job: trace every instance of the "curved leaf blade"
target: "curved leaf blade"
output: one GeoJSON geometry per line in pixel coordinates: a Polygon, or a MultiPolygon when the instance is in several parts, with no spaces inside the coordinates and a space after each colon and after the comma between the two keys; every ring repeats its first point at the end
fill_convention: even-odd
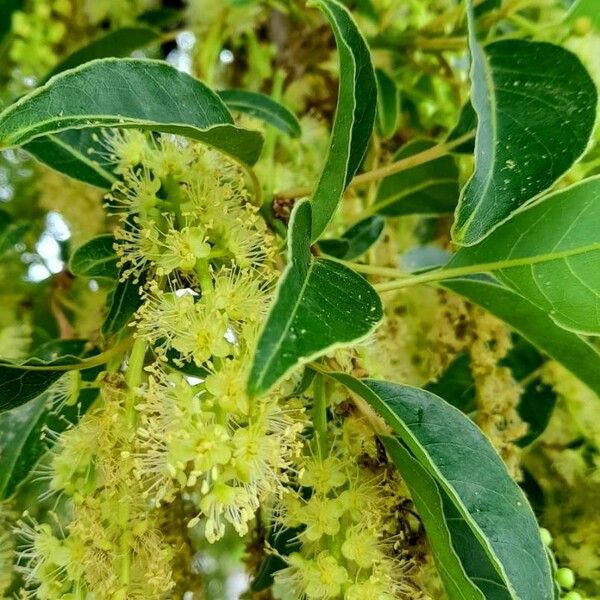
{"type": "MultiPolygon", "coordinates": [[[[416,508],[425,528],[436,566],[450,600],[483,600],[492,596],[484,596],[468,575],[462,561],[467,560],[480,548],[471,535],[469,552],[457,556],[455,548],[456,540],[453,539],[452,530],[455,521],[448,521],[444,511],[444,494],[428,472],[410,453],[397,438],[386,436],[379,436],[383,443],[409,490],[416,508]]],[[[446,498],[446,504],[450,501],[446,498]]]]}
{"type": "Polygon", "coordinates": [[[0,147],[22,146],[37,138],[58,133],[70,129],[84,129],[102,127],[137,128],[181,135],[203,142],[220,150],[246,164],[255,164],[261,151],[262,136],[257,132],[236,127],[228,110],[216,94],[199,81],[161,61],[142,59],[106,58],[92,61],[74,69],[58,74],[43,86],[20,99],[0,113],[0,147]]]}
{"type": "Polygon", "coordinates": [[[97,396],[97,390],[87,389],[80,392],[79,401],[73,406],[65,406],[61,408],[54,405],[51,392],[46,391],[33,401],[12,410],[0,414],[0,500],[8,498],[12,495],[21,482],[27,478],[37,463],[47,451],[56,437],[44,435],[49,428],[54,434],[59,434],[78,422],[97,396]]]}
{"type": "Polygon", "coordinates": [[[359,380],[342,373],[329,374],[367,401],[392,429],[447,495],[451,503],[481,546],[508,594],[499,596],[519,600],[539,600],[553,597],[554,586],[550,565],[533,512],[520,488],[510,477],[503,462],[480,430],[463,414],[440,398],[424,390],[383,381],[359,380]]]}
{"type": "Polygon", "coordinates": [[[600,336],[600,175],[548,195],[533,205],[515,215],[512,219],[497,229],[478,245],[461,249],[448,264],[448,269],[472,265],[494,263],[493,268],[481,270],[494,270],[501,280],[548,314],[560,326],[571,331],[600,336]]]}
{"type": "MultiPolygon", "coordinates": [[[[454,212],[459,195],[458,170],[453,156],[447,155],[434,160],[387,177],[381,182],[375,202],[372,208],[373,212],[387,216],[400,216],[414,214],[435,215],[454,212]]],[[[400,160],[429,149],[435,145],[434,140],[418,139],[410,142],[403,146],[394,156],[394,161],[400,160]]]]}
{"type": "Polygon", "coordinates": [[[471,72],[471,100],[478,122],[475,144],[475,171],[463,190],[456,212],[453,237],[457,243],[468,246],[479,242],[518,209],[552,185],[585,151],[594,127],[597,102],[597,91],[592,79],[577,57],[563,48],[544,42],[509,40],[499,41],[482,48],[476,40],[472,5],[469,1],[469,43],[472,57],[471,72]]]}
{"type": "Polygon", "coordinates": [[[301,133],[301,126],[296,116],[288,109],[280,103],[265,94],[239,89],[228,89],[217,92],[222,101],[227,105],[229,109],[237,111],[255,117],[276,128],[282,132],[292,137],[299,137],[301,133]]]}
{"type": "Polygon", "coordinates": [[[86,369],[86,361],[82,356],[86,342],[82,340],[59,340],[46,343],[37,350],[35,356],[22,363],[14,363],[6,361],[0,361],[0,413],[6,410],[11,410],[36,398],[61,377],[68,368],[79,369],[86,369]],[[54,367],[69,367],[67,368],[53,368],[54,367]]]}
{"type": "Polygon", "coordinates": [[[108,296],[108,312],[102,326],[102,333],[105,337],[109,337],[117,333],[127,326],[137,309],[141,306],[143,299],[140,292],[142,287],[146,281],[146,274],[145,272],[140,275],[139,280],[135,281],[131,278],[124,280],[119,280],[114,291],[108,296]]]}
{"type": "Polygon", "coordinates": [[[393,136],[397,129],[400,117],[400,97],[398,88],[395,81],[383,70],[379,68],[375,70],[377,87],[377,121],[378,131],[384,139],[388,139],[393,136]]]}
{"type": "Polygon", "coordinates": [[[323,239],[318,244],[320,249],[325,253],[340,259],[349,260],[355,259],[363,254],[378,240],[382,233],[385,225],[384,219],[380,216],[372,215],[360,221],[351,227],[343,234],[341,238],[333,239],[323,239]]]}
{"type": "Polygon", "coordinates": [[[73,129],[37,138],[24,145],[23,149],[30,153],[34,158],[53,169],[72,178],[103,189],[109,189],[116,180],[112,172],[111,166],[102,161],[94,151],[98,143],[96,137],[98,130],[94,129],[73,129]]]}
{"type": "Polygon", "coordinates": [[[110,234],[96,236],[75,250],[69,261],[69,270],[75,275],[83,277],[91,277],[100,278],[117,279],[119,274],[119,270],[117,265],[118,261],[114,248],[114,237],[110,234]]]}
{"type": "Polygon", "coordinates": [[[462,278],[446,280],[440,285],[459,294],[488,311],[506,323],[523,337],[536,347],[561,364],[600,396],[600,352],[586,340],[576,334],[561,328],[552,320],[548,314],[514,291],[489,278],[462,278]]]}
{"type": "Polygon", "coordinates": [[[109,57],[122,57],[129,56],[134,50],[141,48],[159,40],[161,34],[158,30],[145,27],[126,27],[112,31],[93,40],[86,45],[74,51],[48,73],[44,80],[44,82],[60,72],[71,69],[95,59],[109,57]]]}
{"type": "Polygon", "coordinates": [[[289,226],[289,263],[281,278],[276,297],[259,338],[247,387],[250,396],[257,396],[267,391],[293,369],[314,359],[333,349],[357,342],[367,336],[376,326],[383,316],[381,301],[376,292],[364,278],[339,263],[330,260],[313,258],[310,249],[310,230],[312,219],[311,203],[306,200],[296,204],[289,226]]]}
{"type": "Polygon", "coordinates": [[[312,5],[318,7],[328,19],[334,32],[339,53],[340,77],[338,101],[331,136],[328,154],[320,178],[312,195],[313,211],[313,220],[311,241],[317,240],[323,232],[331,219],[338,205],[344,190],[359,168],[371,135],[375,119],[377,96],[376,80],[369,50],[366,42],[348,10],[335,0],[313,0],[312,5]]]}

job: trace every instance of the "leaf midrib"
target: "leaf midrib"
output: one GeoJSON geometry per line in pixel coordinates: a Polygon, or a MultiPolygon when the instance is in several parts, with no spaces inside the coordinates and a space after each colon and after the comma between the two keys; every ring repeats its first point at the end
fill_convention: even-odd
{"type": "MultiPolygon", "coordinates": [[[[487,195],[493,176],[495,168],[497,156],[497,146],[495,142],[497,138],[498,125],[497,118],[497,103],[494,88],[494,82],[492,70],[489,64],[487,56],[483,49],[479,44],[474,31],[474,16],[472,13],[472,0],[467,0],[469,7],[468,11],[469,17],[469,26],[471,30],[472,39],[474,47],[481,55],[485,81],[487,89],[490,109],[490,120],[492,132],[491,167],[488,172],[481,195],[482,198],[487,195]]],[[[461,232],[465,232],[469,227],[479,212],[482,206],[481,198],[461,228],[461,232]]],[[[475,172],[469,181],[469,185],[475,176],[475,172]]],[[[469,187],[468,185],[464,187],[465,192],[469,187]]]]}
{"type": "MultiPolygon", "coordinates": [[[[290,313],[281,334],[271,352],[271,357],[265,364],[257,379],[258,384],[253,387],[261,389],[265,376],[273,360],[278,356],[281,349],[283,340],[285,339],[298,310],[302,303],[303,295],[305,291],[316,261],[311,258],[306,272],[306,276],[303,282],[292,311],[290,313]]],[[[288,277],[292,275],[296,266],[292,260],[287,272],[282,279],[282,289],[288,277]]],[[[273,307],[276,306],[280,298],[278,294],[273,303],[273,307]]]]}
{"type": "Polygon", "coordinates": [[[52,142],[66,150],[80,161],[88,166],[98,173],[101,176],[113,183],[117,181],[117,178],[111,173],[103,168],[97,163],[88,159],[88,157],[81,153],[73,147],[65,143],[53,134],[48,134],[44,136],[37,137],[29,141],[40,140],[46,137],[52,141],[52,142]]]}
{"type": "MultiPolygon", "coordinates": [[[[478,523],[473,520],[455,489],[451,486],[446,478],[440,471],[437,465],[432,461],[429,453],[417,437],[386,403],[366,382],[352,378],[375,399],[380,408],[396,425],[412,443],[418,452],[426,457],[425,461],[420,461],[425,469],[429,471],[443,489],[451,498],[453,502],[480,542],[490,560],[495,566],[499,575],[507,586],[507,590],[514,600],[519,600],[516,597],[503,566],[478,523]]],[[[418,389],[411,386],[404,386],[409,388],[418,389]]],[[[389,424],[390,420],[383,418],[389,424]]],[[[410,449],[415,453],[415,448],[410,449]]],[[[393,428],[396,434],[400,434],[393,428]]]]}
{"type": "Polygon", "coordinates": [[[87,114],[85,115],[73,115],[65,117],[56,117],[42,121],[36,121],[35,125],[18,129],[17,134],[9,135],[1,140],[2,147],[7,148],[22,145],[39,138],[71,130],[89,129],[98,125],[122,127],[144,125],[152,126],[159,124],[164,127],[176,127],[194,130],[204,133],[219,127],[228,126],[237,129],[234,124],[225,122],[213,124],[204,129],[193,124],[178,122],[169,122],[103,114],[101,115],[87,114]],[[93,120],[95,124],[85,123],[78,125],[74,124],[45,130],[46,125],[60,124],[66,122],[88,121],[93,120]]]}

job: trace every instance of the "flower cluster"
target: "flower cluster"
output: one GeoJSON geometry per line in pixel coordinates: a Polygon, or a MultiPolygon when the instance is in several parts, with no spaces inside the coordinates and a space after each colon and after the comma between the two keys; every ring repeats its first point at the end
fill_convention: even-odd
{"type": "Polygon", "coordinates": [[[313,600],[341,598],[356,600],[367,598],[393,600],[410,592],[415,599],[421,596],[408,575],[413,563],[406,549],[410,525],[398,509],[405,497],[401,482],[394,471],[389,469],[375,439],[372,427],[359,414],[351,413],[343,418],[338,417],[328,433],[332,443],[327,448],[318,448],[318,444],[307,444],[296,468],[295,489],[282,497],[276,508],[276,524],[280,528],[296,531],[300,549],[285,557],[288,566],[275,574],[276,588],[284,594],[280,597],[313,600]]]}
{"type": "Polygon", "coordinates": [[[161,372],[150,377],[139,404],[140,424],[138,428],[139,448],[135,458],[136,475],[145,483],[146,495],[157,505],[174,501],[178,493],[186,492],[199,512],[187,525],[193,527],[200,523],[202,516],[205,536],[211,543],[222,537],[228,522],[241,536],[248,532],[248,525],[261,501],[282,495],[293,456],[298,452],[299,434],[304,425],[291,410],[284,411],[278,404],[277,394],[261,399],[260,405],[254,407],[245,394],[244,363],[238,359],[224,359],[219,367],[213,366],[203,383],[192,385],[181,375],[174,373],[168,376],[161,372]]]}
{"type": "Polygon", "coordinates": [[[172,586],[170,564],[173,551],[164,541],[154,515],[148,512],[144,502],[135,491],[136,484],[128,457],[130,444],[126,408],[128,394],[121,378],[115,375],[104,379],[100,406],[86,414],[79,425],[60,435],[53,450],[48,474],[49,488],[60,500],[69,499],[71,517],[65,520],[64,515],[56,515],[51,523],[39,523],[26,515],[17,523],[18,565],[24,579],[26,596],[50,600],[67,597],[85,597],[89,594],[104,598],[149,598],[167,592],[172,586]]]}

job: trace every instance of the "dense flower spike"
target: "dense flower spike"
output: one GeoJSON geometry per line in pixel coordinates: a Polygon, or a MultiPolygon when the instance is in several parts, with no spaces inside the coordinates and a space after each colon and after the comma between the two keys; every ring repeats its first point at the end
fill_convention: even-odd
{"type": "MultiPolygon", "coordinates": [[[[559,260],[571,270],[557,281],[558,246],[529,265],[536,274],[531,298],[510,257],[491,251],[484,264],[459,268],[448,282],[443,265],[465,252],[452,237],[452,213],[470,180],[487,162],[486,133],[508,159],[477,202],[500,195],[485,208],[494,213],[513,177],[521,193],[553,172],[550,191],[593,179],[600,167],[600,127],[592,131],[596,96],[577,55],[598,87],[600,35],[589,1],[535,0],[505,2],[286,0],[17,0],[2,4],[0,30],[0,170],[0,598],[28,600],[134,600],[250,598],[280,600],[439,600],[445,597],[444,560],[462,558],[462,543],[444,551],[432,543],[437,519],[448,520],[455,489],[465,523],[478,533],[467,545],[489,541],[481,560],[520,598],[532,580],[562,600],[591,600],[600,596],[600,521],[595,513],[600,486],[600,438],[596,344],[587,330],[560,329],[558,312],[598,315],[595,280],[579,276],[595,261],[594,219],[570,219],[567,240],[585,234],[590,244],[559,260]],[[372,285],[385,312],[377,330],[349,345],[342,330],[365,308],[357,283],[372,285]],[[250,376],[266,347],[276,361],[300,360],[288,377],[259,395],[250,376]],[[323,235],[289,227],[295,205],[309,197],[313,224],[335,205],[323,235]],[[467,453],[473,446],[487,451],[496,469],[484,488],[467,453]],[[468,445],[455,434],[448,455],[433,419],[438,408],[457,431],[471,432],[468,445]],[[385,380],[387,415],[357,380],[348,389],[339,382],[350,375],[373,390],[385,380]],[[477,40],[485,40],[479,59],[490,64],[485,93],[477,93],[477,40]],[[532,527],[514,527],[512,516],[481,497],[490,490],[532,527]],[[487,133],[483,98],[496,98],[499,127],[487,133]],[[501,543],[529,548],[517,564],[503,564],[501,543]],[[466,456],[458,490],[447,471],[456,457],[466,456]],[[494,304],[494,293],[511,295],[510,315],[494,304]],[[523,499],[504,491],[520,487],[533,506],[541,531],[523,499]],[[411,457],[430,474],[415,486],[411,457]],[[566,309],[541,309],[554,292],[566,309]],[[413,401],[423,407],[411,423],[406,419],[413,401]],[[334,345],[313,353],[320,336],[334,345]],[[301,278],[283,277],[290,261],[301,278]],[[451,285],[483,288],[472,296],[451,285]],[[502,49],[512,69],[501,68],[502,49]],[[566,117],[549,128],[555,113],[566,117]]],[[[545,216],[518,239],[532,246],[555,235],[545,216]]],[[[511,207],[538,197],[504,198],[511,207]]],[[[471,597],[479,594],[454,570],[471,597]]],[[[476,225],[484,210],[469,215],[476,225]]]]}

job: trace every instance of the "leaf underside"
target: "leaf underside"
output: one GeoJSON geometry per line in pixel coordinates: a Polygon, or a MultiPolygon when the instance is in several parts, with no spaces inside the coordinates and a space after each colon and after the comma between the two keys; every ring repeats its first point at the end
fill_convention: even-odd
{"type": "Polygon", "coordinates": [[[461,249],[447,266],[448,270],[470,265],[497,263],[495,271],[499,279],[544,311],[561,327],[584,334],[600,335],[600,177],[594,177],[555,192],[515,215],[506,223],[497,229],[477,246],[461,249]]]}

